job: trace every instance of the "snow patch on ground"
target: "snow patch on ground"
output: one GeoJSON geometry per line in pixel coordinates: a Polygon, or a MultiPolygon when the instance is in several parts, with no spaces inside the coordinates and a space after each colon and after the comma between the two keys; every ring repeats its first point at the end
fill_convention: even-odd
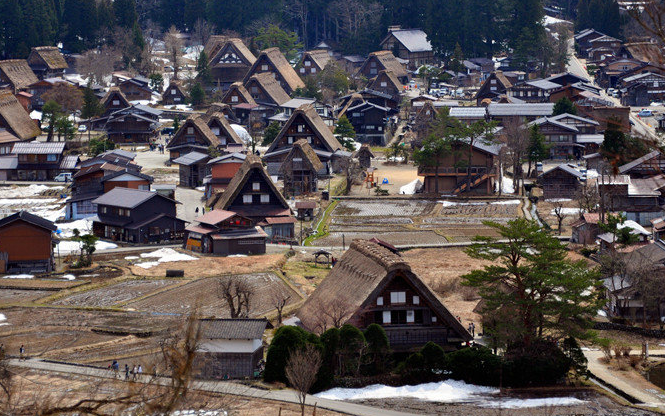
{"type": "Polygon", "coordinates": [[[568,202],[573,201],[569,198],[555,198],[551,199],[546,199],[546,202],[554,203],[561,202],[568,202]]]}
{"type": "Polygon", "coordinates": [[[18,274],[14,275],[6,275],[1,278],[8,279],[30,279],[34,278],[34,275],[28,274],[18,274]]]}
{"type": "MultiPolygon", "coordinates": [[[[76,241],[63,240],[58,243],[58,248],[60,255],[75,253],[79,253],[81,248],[81,244],[76,241]]],[[[105,249],[117,248],[117,244],[107,242],[103,241],[97,241],[95,245],[96,251],[107,250],[105,249]]]]}
{"type": "Polygon", "coordinates": [[[127,256],[123,259],[128,260],[136,260],[140,258],[139,256],[127,256]]]}
{"type": "Polygon", "coordinates": [[[400,188],[399,194],[410,195],[412,195],[419,191],[423,189],[423,184],[419,179],[415,179],[415,180],[401,187],[400,188]]]}
{"type": "Polygon", "coordinates": [[[571,24],[571,22],[566,20],[559,19],[551,16],[545,15],[542,20],[543,26],[548,26],[563,23],[567,24],[571,24]]]}
{"type": "Polygon", "coordinates": [[[477,206],[487,204],[484,202],[473,202],[465,203],[461,202],[445,201],[439,201],[437,202],[442,204],[445,209],[445,207],[458,206],[464,206],[477,205],[477,206]]]}
{"type": "Polygon", "coordinates": [[[433,383],[428,383],[412,386],[391,387],[377,384],[358,389],[336,388],[314,395],[317,397],[334,400],[347,400],[380,399],[398,397],[410,397],[429,401],[444,402],[451,402],[466,401],[480,395],[498,393],[499,390],[494,388],[467,384],[462,381],[448,380],[443,382],[433,383]]]}
{"type": "MultiPolygon", "coordinates": [[[[571,215],[579,215],[579,214],[584,211],[579,209],[581,208],[561,208],[561,214],[566,215],[564,216],[571,215]]],[[[556,215],[555,211],[553,208],[551,211],[551,215],[556,215]]]]}
{"type": "Polygon", "coordinates": [[[33,184],[28,186],[18,186],[14,188],[4,188],[0,189],[0,198],[10,198],[29,197],[33,197],[47,190],[60,190],[65,188],[62,186],[49,186],[37,184],[33,184]]]}
{"type": "Polygon", "coordinates": [[[502,408],[509,409],[530,408],[541,407],[564,406],[572,406],[581,404],[585,401],[572,397],[554,397],[550,398],[519,399],[498,400],[480,404],[483,407],[502,408]]]}
{"type": "Polygon", "coordinates": [[[597,170],[593,169],[588,169],[586,173],[587,180],[588,179],[594,179],[600,176],[597,170]]]}
{"type": "Polygon", "coordinates": [[[144,258],[156,259],[156,261],[150,261],[137,264],[137,266],[147,269],[156,266],[161,263],[168,262],[191,261],[198,260],[198,258],[181,253],[178,252],[171,248],[164,248],[148,253],[142,253],[139,257],[144,258]]]}
{"type": "MultiPolygon", "coordinates": [[[[512,178],[509,178],[504,176],[503,178],[502,176],[501,188],[501,192],[504,194],[511,194],[515,192],[513,185],[513,181],[512,178]]],[[[499,187],[499,182],[497,181],[495,185],[495,189],[498,193],[499,187]]]]}
{"type": "Polygon", "coordinates": [[[88,234],[92,232],[92,223],[91,219],[83,219],[65,223],[56,223],[56,225],[61,232],[59,235],[63,238],[70,238],[74,236],[73,230],[78,229],[81,235],[88,234]]]}
{"type": "Polygon", "coordinates": [[[76,277],[74,275],[70,274],[67,274],[60,277],[63,279],[68,280],[76,280],[76,277]]]}
{"type": "Polygon", "coordinates": [[[521,201],[519,200],[501,200],[503,201],[498,201],[492,202],[489,204],[496,205],[516,205],[520,204],[521,201]]]}

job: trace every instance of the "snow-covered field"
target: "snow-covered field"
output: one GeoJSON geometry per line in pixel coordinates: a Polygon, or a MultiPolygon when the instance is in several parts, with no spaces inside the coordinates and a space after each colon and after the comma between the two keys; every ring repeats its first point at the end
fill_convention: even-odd
{"type": "Polygon", "coordinates": [[[28,210],[29,212],[49,220],[54,221],[63,216],[65,212],[63,204],[65,200],[54,197],[39,197],[39,195],[46,191],[59,191],[65,188],[62,186],[51,186],[36,184],[26,186],[4,187],[0,188],[0,216],[7,216],[22,210],[28,210]]]}
{"type": "Polygon", "coordinates": [[[155,266],[165,262],[193,261],[198,260],[198,258],[181,253],[178,252],[171,248],[162,248],[153,252],[146,253],[142,253],[139,257],[146,259],[154,259],[153,261],[149,261],[138,263],[136,265],[143,268],[148,269],[155,266]]]}
{"type": "Polygon", "coordinates": [[[356,389],[342,388],[336,388],[316,394],[316,397],[333,400],[357,400],[403,398],[412,398],[426,401],[444,403],[455,403],[474,402],[482,407],[511,409],[560,406],[571,406],[583,404],[583,400],[571,397],[530,398],[526,399],[516,398],[498,398],[493,396],[499,392],[497,388],[468,384],[462,381],[448,380],[436,383],[427,383],[418,385],[395,387],[378,384],[356,389]]]}
{"type": "MultiPolygon", "coordinates": [[[[75,253],[79,253],[81,248],[81,244],[77,241],[63,240],[58,243],[58,246],[59,254],[62,255],[75,253]]],[[[115,248],[118,248],[117,244],[112,243],[104,241],[97,241],[95,245],[97,251],[115,248]]]]}
{"type": "Polygon", "coordinates": [[[502,201],[484,202],[465,202],[443,201],[437,201],[442,204],[444,208],[454,206],[472,206],[495,205],[516,205],[520,204],[521,200],[500,200],[502,201]]]}

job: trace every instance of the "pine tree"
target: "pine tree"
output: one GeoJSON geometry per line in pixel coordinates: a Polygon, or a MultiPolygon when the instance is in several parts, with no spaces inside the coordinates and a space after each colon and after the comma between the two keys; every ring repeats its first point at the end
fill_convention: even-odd
{"type": "Polygon", "coordinates": [[[549,157],[549,148],[551,147],[546,144],[545,137],[539,130],[538,125],[535,124],[530,127],[529,146],[527,151],[528,169],[528,175],[531,175],[532,164],[543,161],[549,157]]]}
{"type": "Polygon", "coordinates": [[[205,100],[205,92],[200,82],[196,82],[192,87],[190,91],[190,101],[193,106],[197,106],[203,104],[205,100]]]}
{"type": "Polygon", "coordinates": [[[566,114],[577,115],[577,109],[571,100],[567,97],[563,97],[554,104],[553,111],[553,116],[561,115],[562,114],[566,114]]]}
{"type": "Polygon", "coordinates": [[[203,49],[198,56],[196,71],[198,72],[197,77],[198,80],[205,85],[210,85],[212,82],[212,77],[209,65],[209,60],[206,53],[203,49]]]}
{"type": "Polygon", "coordinates": [[[353,126],[349,120],[346,115],[342,115],[336,124],[334,132],[340,142],[347,150],[354,151],[355,149],[354,138],[356,137],[356,133],[353,126]]]}
{"type": "Polygon", "coordinates": [[[271,144],[279,133],[281,129],[281,127],[279,123],[273,120],[264,131],[264,133],[262,145],[267,146],[271,144]]]}

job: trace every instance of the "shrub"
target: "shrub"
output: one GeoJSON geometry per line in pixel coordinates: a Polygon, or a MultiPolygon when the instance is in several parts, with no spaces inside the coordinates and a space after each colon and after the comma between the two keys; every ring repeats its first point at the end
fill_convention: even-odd
{"type": "Polygon", "coordinates": [[[564,354],[571,360],[573,369],[580,375],[587,375],[587,360],[577,342],[574,337],[569,337],[564,340],[562,345],[564,354]]]}
{"type": "Polygon", "coordinates": [[[385,330],[379,324],[371,324],[366,329],[363,334],[367,344],[367,364],[365,373],[368,375],[373,375],[382,373],[386,371],[388,358],[390,351],[389,341],[385,330]]]}
{"type": "Polygon", "coordinates": [[[499,385],[500,377],[502,368],[502,359],[498,356],[493,354],[491,350],[485,347],[474,347],[470,348],[465,348],[448,354],[447,369],[450,373],[451,378],[474,384],[487,385],[499,385]]]}
{"type": "Polygon", "coordinates": [[[519,345],[514,345],[506,351],[505,359],[504,380],[505,384],[515,387],[537,386],[550,385],[555,384],[564,378],[570,369],[572,364],[572,360],[566,356],[562,350],[553,342],[545,340],[534,340],[529,346],[519,345]]]}
{"type": "Polygon", "coordinates": [[[266,365],[264,373],[264,381],[271,382],[279,381],[288,384],[288,381],[285,374],[285,368],[292,349],[304,347],[308,333],[304,330],[298,327],[292,326],[283,326],[276,331],[267,353],[266,360],[266,365]]]}
{"type": "Polygon", "coordinates": [[[366,345],[365,339],[363,333],[357,328],[349,324],[345,324],[340,328],[339,345],[339,352],[342,358],[342,374],[350,374],[357,375],[361,364],[362,355],[366,345]]]}
{"type": "Polygon", "coordinates": [[[433,372],[438,373],[444,370],[447,366],[447,358],[445,353],[442,347],[435,343],[430,341],[421,349],[420,354],[423,356],[425,368],[428,372],[433,372]]]}

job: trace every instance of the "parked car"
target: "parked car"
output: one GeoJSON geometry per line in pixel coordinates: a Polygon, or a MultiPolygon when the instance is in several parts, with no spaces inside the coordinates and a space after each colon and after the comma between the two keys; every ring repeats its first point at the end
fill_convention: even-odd
{"type": "Polygon", "coordinates": [[[638,112],[638,116],[641,117],[651,117],[653,116],[653,112],[651,110],[647,109],[643,109],[638,112]]]}
{"type": "Polygon", "coordinates": [[[87,130],[87,126],[83,124],[82,124],[78,126],[78,131],[81,132],[86,132],[87,130]]]}
{"type": "Polygon", "coordinates": [[[72,180],[72,173],[59,173],[54,179],[55,182],[71,182],[72,180]]]}

